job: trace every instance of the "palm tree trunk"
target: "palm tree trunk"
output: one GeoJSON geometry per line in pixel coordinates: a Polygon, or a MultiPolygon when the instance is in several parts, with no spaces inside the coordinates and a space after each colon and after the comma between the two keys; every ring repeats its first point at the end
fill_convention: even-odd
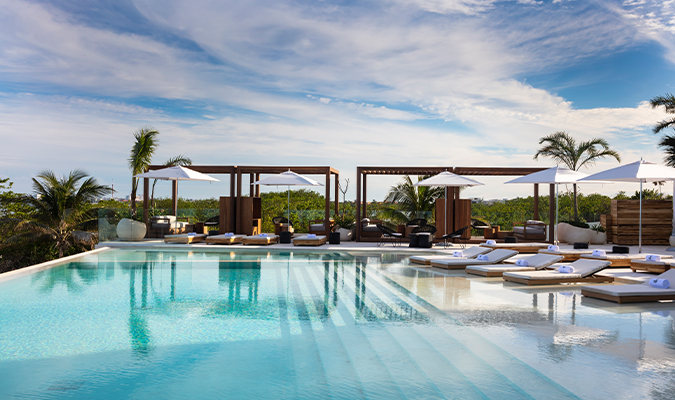
{"type": "Polygon", "coordinates": [[[132,189],[130,199],[130,204],[132,217],[135,216],[136,212],[136,200],[135,202],[136,196],[137,187],[136,184],[136,178],[132,178],[132,189]]]}
{"type": "Polygon", "coordinates": [[[577,193],[577,183],[573,184],[573,189],[574,195],[573,199],[574,203],[574,219],[577,223],[579,221],[578,216],[578,212],[577,193]]]}

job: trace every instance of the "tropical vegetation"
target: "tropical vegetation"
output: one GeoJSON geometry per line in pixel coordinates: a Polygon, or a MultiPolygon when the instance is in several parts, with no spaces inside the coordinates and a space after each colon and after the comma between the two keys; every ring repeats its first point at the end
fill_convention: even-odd
{"type": "Polygon", "coordinates": [[[135,176],[144,173],[147,168],[151,163],[152,157],[158,146],[158,138],[159,132],[153,128],[149,127],[145,127],[138,130],[133,134],[135,141],[132,148],[128,162],[129,167],[132,173],[132,189],[130,199],[130,206],[132,215],[136,215],[136,198],[138,186],[140,179],[135,176]]]}
{"type": "MultiPolygon", "coordinates": [[[[672,94],[667,94],[663,96],[657,96],[650,100],[651,108],[657,108],[663,106],[667,114],[675,114],[675,96],[672,94]]],[[[675,118],[671,118],[659,122],[653,129],[653,133],[658,133],[664,129],[671,127],[675,127],[675,118]]]]}
{"type": "MultiPolygon", "coordinates": [[[[608,142],[604,139],[600,138],[595,138],[577,143],[576,139],[566,132],[562,131],[558,131],[553,134],[543,137],[538,142],[542,147],[534,154],[534,159],[538,160],[540,156],[551,158],[555,161],[564,165],[571,170],[578,171],[581,167],[593,165],[597,161],[604,158],[613,158],[620,163],[621,160],[619,154],[614,150],[610,149],[608,142]]],[[[574,220],[578,222],[578,203],[577,199],[578,195],[577,184],[573,184],[574,200],[574,220]]]]}
{"type": "MultiPolygon", "coordinates": [[[[405,175],[403,180],[390,188],[385,198],[385,203],[389,203],[382,210],[385,217],[393,222],[400,223],[404,223],[415,218],[425,218],[433,220],[433,218],[427,218],[434,213],[431,212],[435,209],[436,200],[444,197],[444,188],[440,187],[414,186],[411,176],[405,175]]],[[[430,176],[418,176],[418,182],[431,177],[430,176]]]]}

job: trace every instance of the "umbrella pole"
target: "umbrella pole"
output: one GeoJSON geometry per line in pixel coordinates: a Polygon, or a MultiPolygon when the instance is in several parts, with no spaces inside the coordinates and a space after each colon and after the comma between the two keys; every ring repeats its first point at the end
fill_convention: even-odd
{"type": "Polygon", "coordinates": [[[554,244],[557,245],[558,243],[557,230],[558,230],[559,210],[559,192],[558,194],[559,189],[559,185],[560,184],[556,183],[556,217],[554,229],[554,244]]]}
{"type": "Polygon", "coordinates": [[[640,191],[639,208],[640,212],[639,219],[639,249],[638,253],[641,253],[641,248],[642,228],[642,195],[643,185],[641,180],[640,183],[640,191]]]}
{"type": "MultiPolygon", "coordinates": [[[[289,185],[287,190],[288,202],[287,217],[289,226],[290,228],[290,185],[289,185]]],[[[290,229],[289,230],[290,232],[290,229]]]]}
{"type": "Polygon", "coordinates": [[[445,206],[444,213],[444,235],[446,235],[448,234],[447,230],[447,194],[448,190],[446,189],[449,187],[445,186],[445,201],[444,208],[445,206]]]}

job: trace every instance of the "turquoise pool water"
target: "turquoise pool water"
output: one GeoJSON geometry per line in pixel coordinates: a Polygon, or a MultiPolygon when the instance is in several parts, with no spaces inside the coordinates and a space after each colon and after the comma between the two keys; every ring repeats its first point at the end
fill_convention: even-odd
{"type": "Polygon", "coordinates": [[[28,276],[0,283],[0,398],[350,398],[458,398],[463,399],[672,398],[674,384],[673,353],[675,341],[671,317],[665,317],[668,305],[657,309],[661,316],[648,311],[617,314],[597,305],[580,303],[577,288],[567,292],[527,290],[503,286],[502,281],[466,278],[463,273],[437,274],[409,266],[405,254],[373,255],[354,253],[195,252],[115,251],[101,253],[28,276]]]}

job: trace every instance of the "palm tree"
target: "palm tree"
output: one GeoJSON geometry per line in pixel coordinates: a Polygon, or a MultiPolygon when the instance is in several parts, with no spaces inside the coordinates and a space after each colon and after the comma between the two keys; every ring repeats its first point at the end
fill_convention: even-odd
{"type": "Polygon", "coordinates": [[[73,231],[79,226],[96,219],[96,215],[91,212],[89,205],[92,201],[104,195],[110,191],[109,187],[98,184],[95,178],[87,176],[85,172],[81,170],[72,171],[68,176],[59,178],[51,171],[47,170],[40,173],[33,181],[34,196],[25,196],[24,201],[35,209],[31,220],[19,219],[13,219],[15,230],[20,233],[12,239],[17,240],[24,239],[35,240],[45,237],[50,237],[58,251],[59,258],[63,257],[64,252],[73,245],[73,231]]]}
{"type": "MultiPolygon", "coordinates": [[[[611,157],[621,162],[618,152],[610,149],[607,140],[600,138],[593,138],[587,141],[580,142],[578,145],[575,139],[570,135],[562,130],[548,136],[542,137],[539,141],[539,145],[543,145],[534,156],[534,160],[538,160],[539,156],[543,156],[551,158],[555,161],[564,165],[571,170],[578,171],[581,167],[593,165],[598,160],[607,157],[611,157]]],[[[573,183],[574,201],[574,216],[576,222],[578,220],[577,185],[573,183]]]]}
{"type": "MultiPolygon", "coordinates": [[[[671,94],[667,94],[664,96],[658,96],[650,100],[651,108],[656,108],[664,105],[666,113],[671,114],[675,114],[675,96],[671,94]]],[[[653,128],[653,133],[658,133],[662,130],[668,127],[675,127],[675,118],[667,119],[660,122],[653,128]]]]}
{"type": "MultiPolygon", "coordinates": [[[[192,165],[191,159],[180,154],[180,155],[171,158],[162,165],[166,167],[183,166],[188,166],[192,165]]],[[[153,180],[151,199],[151,203],[153,210],[155,207],[154,196],[155,186],[157,182],[157,178],[153,180]]]]}
{"type": "Polygon", "coordinates": [[[663,137],[659,143],[658,146],[663,150],[666,155],[664,159],[667,166],[675,167],[675,134],[671,134],[663,137]]]}
{"type": "MultiPolygon", "coordinates": [[[[418,217],[420,212],[434,211],[436,199],[444,197],[444,188],[436,187],[414,186],[411,177],[406,174],[403,181],[391,187],[385,198],[385,202],[392,203],[396,203],[398,207],[389,207],[384,210],[387,216],[396,221],[405,222],[418,217]]],[[[431,176],[419,176],[418,181],[429,178],[431,176]]]]}
{"type": "Polygon", "coordinates": [[[132,174],[131,210],[133,216],[136,214],[136,196],[138,185],[140,179],[133,176],[144,173],[150,163],[158,144],[158,138],[159,132],[153,128],[149,127],[145,127],[134,132],[135,143],[132,148],[130,157],[128,161],[132,174]]]}

